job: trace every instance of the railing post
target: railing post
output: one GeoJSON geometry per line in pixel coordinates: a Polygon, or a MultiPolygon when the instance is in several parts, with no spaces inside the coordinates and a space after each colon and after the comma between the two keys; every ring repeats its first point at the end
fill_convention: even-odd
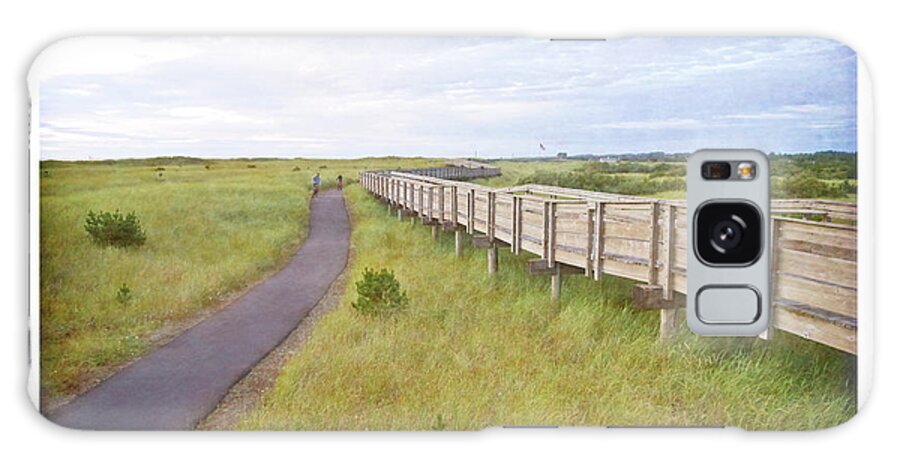
{"type": "Polygon", "coordinates": [[[593,248],[594,252],[593,270],[595,282],[602,279],[604,259],[605,245],[604,235],[605,231],[604,223],[605,219],[605,210],[606,204],[602,202],[596,202],[595,207],[594,238],[594,244],[593,248]]]}
{"type": "Polygon", "coordinates": [[[547,260],[548,264],[550,263],[548,246],[549,242],[549,229],[550,215],[549,204],[546,200],[542,202],[542,233],[541,242],[542,250],[541,259],[547,260]]]}
{"type": "Polygon", "coordinates": [[[487,228],[487,232],[488,240],[493,244],[495,236],[496,212],[496,193],[492,191],[488,193],[488,199],[487,228]]]}
{"type": "Polygon", "coordinates": [[[594,218],[595,212],[591,209],[589,204],[585,204],[587,221],[586,236],[587,236],[586,247],[585,276],[589,278],[591,277],[592,270],[593,248],[594,240],[593,236],[594,230],[594,218]]]}
{"type": "Polygon", "coordinates": [[[459,220],[458,209],[458,189],[455,185],[451,187],[451,217],[454,227],[458,227],[459,220]]]}
{"type": "Polygon", "coordinates": [[[555,255],[555,248],[557,239],[556,235],[557,231],[557,203],[552,201],[548,203],[547,211],[549,215],[547,221],[547,231],[546,235],[547,241],[547,257],[548,265],[552,266],[556,264],[555,255]]]}
{"type": "Polygon", "coordinates": [[[467,193],[467,233],[474,234],[475,212],[475,191],[471,187],[467,193]]]}
{"type": "Polygon", "coordinates": [[[770,282],[770,310],[768,327],[758,336],[762,339],[771,341],[774,337],[776,328],[775,326],[777,289],[779,277],[778,260],[779,260],[778,249],[780,245],[780,236],[776,217],[772,217],[769,222],[770,229],[768,234],[770,241],[770,257],[771,261],[770,266],[770,274],[772,278],[770,282]]]}
{"type": "Polygon", "coordinates": [[[650,243],[648,261],[649,266],[648,277],[648,283],[655,285],[659,283],[658,274],[659,276],[657,264],[659,251],[659,239],[658,216],[659,206],[658,202],[655,201],[651,203],[650,212],[650,243]]]}
{"type": "Polygon", "coordinates": [[[439,188],[440,201],[439,206],[439,216],[440,214],[439,222],[442,224],[445,220],[445,189],[443,184],[439,188]]]}
{"type": "Polygon", "coordinates": [[[671,301],[674,297],[674,267],[676,248],[675,244],[676,230],[676,217],[677,211],[675,205],[671,203],[667,205],[666,226],[666,235],[664,243],[664,261],[665,275],[662,283],[665,299],[671,301]]]}

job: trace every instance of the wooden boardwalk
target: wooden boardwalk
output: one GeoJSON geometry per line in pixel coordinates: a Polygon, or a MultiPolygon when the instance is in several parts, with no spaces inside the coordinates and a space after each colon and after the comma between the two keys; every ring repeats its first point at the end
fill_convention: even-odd
{"type": "MultiPolygon", "coordinates": [[[[399,217],[420,217],[423,223],[456,231],[457,252],[461,249],[463,232],[473,236],[473,243],[488,249],[488,272],[497,271],[497,246],[508,246],[513,253],[527,252],[539,257],[528,264],[532,272],[552,275],[552,298],[559,298],[561,274],[579,273],[599,281],[605,273],[645,283],[635,287],[635,306],[661,309],[660,336],[665,337],[674,332],[675,313],[682,305],[686,287],[687,219],[685,202],[655,199],[541,185],[524,185],[507,188],[491,188],[460,180],[500,175],[499,169],[456,167],[360,172],[360,185],[398,211],[399,217]]],[[[771,232],[773,276],[774,328],[851,353],[856,354],[856,204],[845,202],[805,199],[773,201],[771,232]]]]}

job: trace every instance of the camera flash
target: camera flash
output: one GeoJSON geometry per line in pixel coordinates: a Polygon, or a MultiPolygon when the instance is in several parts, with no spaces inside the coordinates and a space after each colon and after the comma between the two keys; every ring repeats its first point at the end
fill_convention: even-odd
{"type": "Polygon", "coordinates": [[[756,168],[755,163],[749,162],[742,162],[738,164],[737,169],[738,177],[742,180],[750,180],[755,178],[756,172],[756,168]]]}

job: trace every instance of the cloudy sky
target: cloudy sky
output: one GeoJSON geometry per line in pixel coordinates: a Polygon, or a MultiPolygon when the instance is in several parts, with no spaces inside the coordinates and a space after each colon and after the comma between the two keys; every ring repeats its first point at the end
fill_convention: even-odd
{"type": "Polygon", "coordinates": [[[177,155],[208,157],[276,156],[281,157],[354,157],[370,155],[523,157],[557,153],[690,152],[700,148],[743,147],[782,152],[856,149],[856,57],[852,50],[834,41],[804,38],[649,38],[602,41],[553,41],[534,39],[476,38],[241,38],[108,38],[69,39],[50,47],[36,60],[29,77],[31,88],[39,88],[41,159],[91,159],[177,155]]]}

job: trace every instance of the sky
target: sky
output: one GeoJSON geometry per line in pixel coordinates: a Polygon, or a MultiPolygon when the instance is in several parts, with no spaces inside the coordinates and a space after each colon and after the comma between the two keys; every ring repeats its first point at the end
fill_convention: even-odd
{"type": "Polygon", "coordinates": [[[856,55],[850,48],[832,40],[808,38],[639,38],[598,41],[556,41],[526,38],[250,38],[134,38],[92,37],[66,39],[41,52],[29,74],[29,86],[39,94],[40,159],[99,159],[161,156],[354,158],[364,156],[518,157],[592,153],[689,152],[704,148],[750,148],[782,153],[856,149],[856,55]]]}

